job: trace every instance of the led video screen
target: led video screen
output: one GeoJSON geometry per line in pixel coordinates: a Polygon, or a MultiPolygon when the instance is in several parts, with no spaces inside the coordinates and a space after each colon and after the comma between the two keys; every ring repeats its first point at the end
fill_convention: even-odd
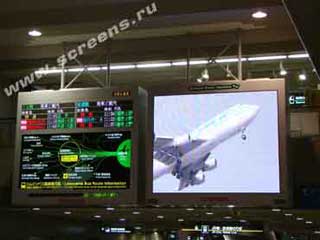
{"type": "Polygon", "coordinates": [[[280,180],[278,96],[277,91],[256,91],[221,93],[210,93],[158,96],[154,96],[154,112],[153,161],[153,180],[152,193],[269,193],[280,193],[280,180]]]}
{"type": "Polygon", "coordinates": [[[22,136],[20,170],[20,182],[19,187],[23,190],[40,190],[63,189],[70,189],[74,190],[81,189],[111,189],[115,190],[128,189],[130,185],[131,151],[131,134],[128,130],[124,132],[89,133],[53,134],[26,135],[22,136]]]}

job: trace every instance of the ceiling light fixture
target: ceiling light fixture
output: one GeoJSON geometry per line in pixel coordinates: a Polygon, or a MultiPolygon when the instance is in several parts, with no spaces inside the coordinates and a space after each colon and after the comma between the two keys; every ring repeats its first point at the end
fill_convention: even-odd
{"type": "Polygon", "coordinates": [[[71,68],[67,69],[67,72],[82,72],[86,69],[84,68],[71,68]]]}
{"type": "Polygon", "coordinates": [[[284,215],[287,217],[293,216],[293,214],[291,213],[285,213],[284,215]]]}
{"type": "MultiPolygon", "coordinates": [[[[146,62],[138,64],[134,63],[130,64],[130,63],[126,64],[112,65],[110,66],[110,70],[126,70],[140,68],[158,68],[176,66],[186,66],[188,61],[176,60],[172,62],[155,63],[153,62],[146,62]]],[[[288,55],[261,56],[246,58],[242,58],[242,61],[264,61],[283,60],[289,58],[293,59],[298,58],[303,58],[309,55],[302,53],[298,54],[288,55]]],[[[65,70],[65,72],[82,72],[86,70],[89,71],[104,71],[108,70],[108,66],[89,66],[85,68],[74,67],[65,70]]],[[[62,71],[62,69],[51,69],[49,70],[36,70],[35,73],[38,74],[60,74],[62,71]]],[[[214,61],[217,63],[234,63],[238,62],[238,58],[221,58],[214,61]]],[[[205,65],[209,63],[209,60],[199,59],[195,59],[190,61],[190,65],[205,65]]],[[[199,79],[199,83],[200,82],[204,81],[199,79]]]]}
{"type": "Polygon", "coordinates": [[[63,71],[60,69],[55,69],[51,70],[41,70],[35,71],[35,74],[45,74],[43,75],[51,74],[55,74],[59,73],[59,74],[63,71]]]}
{"type": "MultiPolygon", "coordinates": [[[[237,58],[228,58],[222,59],[223,58],[219,59],[216,59],[215,62],[218,63],[235,63],[239,62],[239,59],[237,58]]],[[[247,58],[242,58],[241,61],[243,62],[247,61],[247,58]]]]}
{"type": "Polygon", "coordinates": [[[268,15],[265,11],[259,10],[257,11],[253,13],[252,12],[252,17],[255,19],[262,19],[267,17],[268,15]]]}
{"type": "Polygon", "coordinates": [[[190,65],[202,65],[207,64],[210,62],[207,60],[192,60],[191,62],[190,60],[190,65]]]}
{"type": "Polygon", "coordinates": [[[180,222],[184,222],[184,219],[180,218],[176,221],[180,222]]]}
{"type": "Polygon", "coordinates": [[[308,53],[297,53],[299,54],[294,54],[288,55],[288,58],[291,59],[298,59],[309,58],[310,57],[308,53]]]}
{"type": "Polygon", "coordinates": [[[296,220],[299,221],[303,221],[305,219],[301,217],[297,217],[296,220]]]}
{"type": "Polygon", "coordinates": [[[41,209],[37,207],[32,208],[33,211],[40,211],[41,209]]]}
{"type": "Polygon", "coordinates": [[[108,211],[114,211],[116,209],[112,207],[109,207],[105,209],[108,211]]]}
{"type": "Polygon", "coordinates": [[[99,219],[101,218],[101,215],[95,215],[94,218],[99,219]]]}
{"type": "Polygon", "coordinates": [[[99,71],[103,68],[99,67],[87,67],[86,70],[89,71],[99,71]]]}
{"type": "Polygon", "coordinates": [[[135,211],[131,213],[134,215],[138,215],[142,214],[138,211],[135,211]]]}
{"type": "MultiPolygon", "coordinates": [[[[136,67],[136,65],[132,64],[128,65],[114,65],[110,66],[110,70],[122,70],[131,69],[135,69],[136,67]]],[[[107,71],[107,68],[106,69],[107,71]]]]}
{"type": "Polygon", "coordinates": [[[307,80],[307,76],[305,70],[303,71],[299,74],[299,80],[302,81],[306,81],[307,80]]]}
{"type": "Polygon", "coordinates": [[[65,211],[64,214],[67,215],[71,215],[73,213],[70,211],[65,211]]]}
{"type": "Polygon", "coordinates": [[[215,213],[211,212],[206,212],[206,215],[213,215],[215,213]]]}
{"type": "Polygon", "coordinates": [[[280,69],[280,75],[282,76],[286,76],[288,73],[284,67],[282,60],[280,63],[280,67],[279,65],[280,69]]]}
{"type": "Polygon", "coordinates": [[[304,223],[309,224],[313,224],[313,222],[311,221],[307,221],[304,223]]]}
{"type": "Polygon", "coordinates": [[[29,36],[34,37],[38,37],[42,36],[42,34],[39,30],[33,29],[34,30],[30,30],[28,33],[29,36]]]}
{"type": "Polygon", "coordinates": [[[145,64],[137,64],[137,68],[155,68],[168,67],[172,66],[172,63],[147,63],[145,64]]]}
{"type": "Polygon", "coordinates": [[[173,61],[172,66],[186,66],[188,64],[187,61],[176,61],[178,62],[174,62],[173,61]]]}
{"type": "Polygon", "coordinates": [[[277,55],[273,56],[264,56],[252,57],[248,58],[248,61],[265,61],[280,60],[287,59],[287,56],[283,55],[277,55]]]}
{"type": "Polygon", "coordinates": [[[160,215],[156,217],[159,219],[164,219],[164,216],[160,215]]]}
{"type": "Polygon", "coordinates": [[[119,221],[121,222],[125,222],[127,220],[124,218],[120,218],[119,221]]]}
{"type": "Polygon", "coordinates": [[[275,209],[277,208],[271,210],[274,212],[281,212],[281,209],[275,209]]]}
{"type": "Polygon", "coordinates": [[[196,209],[192,208],[187,208],[186,211],[194,211],[196,209]]]}

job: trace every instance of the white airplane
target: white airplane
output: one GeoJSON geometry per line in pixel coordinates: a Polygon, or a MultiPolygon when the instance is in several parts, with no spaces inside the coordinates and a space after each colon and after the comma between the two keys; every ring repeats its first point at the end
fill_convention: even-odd
{"type": "Polygon", "coordinates": [[[154,150],[153,155],[154,159],[153,164],[153,179],[155,180],[165,175],[170,173],[180,180],[178,191],[182,190],[190,185],[199,185],[205,182],[205,171],[212,170],[217,167],[217,161],[211,154],[213,149],[228,139],[240,133],[242,140],[246,140],[245,130],[248,126],[255,118],[260,110],[259,106],[251,105],[238,104],[229,108],[191,132],[175,138],[165,137],[156,137],[154,141],[154,150]]]}

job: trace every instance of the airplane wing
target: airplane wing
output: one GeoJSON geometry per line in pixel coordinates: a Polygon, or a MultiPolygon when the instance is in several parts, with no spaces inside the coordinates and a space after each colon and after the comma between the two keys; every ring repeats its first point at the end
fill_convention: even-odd
{"type": "Polygon", "coordinates": [[[172,144],[174,139],[170,137],[156,137],[154,143],[154,149],[159,149],[165,146],[172,144]]]}
{"type": "Polygon", "coordinates": [[[156,159],[154,159],[153,164],[153,180],[154,180],[164,175],[169,174],[172,170],[173,166],[167,165],[156,159]]]}

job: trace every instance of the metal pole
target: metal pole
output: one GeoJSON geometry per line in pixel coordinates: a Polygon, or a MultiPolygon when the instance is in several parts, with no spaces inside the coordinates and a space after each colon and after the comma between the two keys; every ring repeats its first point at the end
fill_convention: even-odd
{"type": "Polygon", "coordinates": [[[243,80],[243,74],[242,57],[242,42],[241,33],[239,30],[238,37],[238,78],[240,81],[243,80]]]}
{"type": "Polygon", "coordinates": [[[62,64],[61,69],[61,76],[60,85],[60,89],[64,89],[65,85],[65,69],[64,64],[62,64]]]}
{"type": "Polygon", "coordinates": [[[111,53],[110,44],[108,44],[110,42],[107,42],[107,68],[106,76],[105,87],[107,88],[111,86],[111,71],[110,67],[111,61],[111,53]]]}
{"type": "Polygon", "coordinates": [[[190,80],[190,56],[191,58],[190,54],[191,56],[190,48],[188,48],[187,51],[187,64],[186,77],[188,84],[190,80]]]}

